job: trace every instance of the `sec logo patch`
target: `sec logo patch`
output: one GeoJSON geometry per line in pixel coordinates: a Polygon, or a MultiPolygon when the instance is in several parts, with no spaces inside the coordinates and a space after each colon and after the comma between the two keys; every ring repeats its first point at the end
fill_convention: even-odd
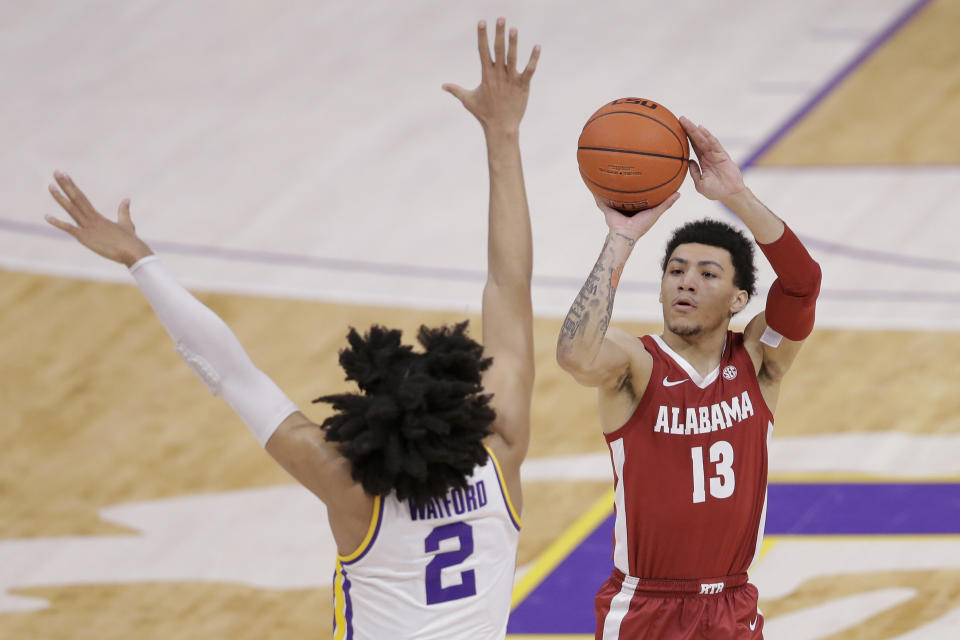
{"type": "Polygon", "coordinates": [[[731,365],[725,367],[722,371],[723,378],[727,380],[732,380],[736,378],[738,371],[736,367],[731,365]]]}

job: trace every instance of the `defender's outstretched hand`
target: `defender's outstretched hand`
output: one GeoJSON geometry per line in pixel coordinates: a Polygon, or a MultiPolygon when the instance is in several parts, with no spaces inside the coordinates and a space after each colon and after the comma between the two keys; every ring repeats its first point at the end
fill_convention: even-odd
{"type": "Polygon", "coordinates": [[[740,193],[745,187],[740,169],[731,158],[715,136],[702,125],[696,125],[686,117],[680,117],[680,122],[689,139],[697,157],[697,161],[690,159],[689,170],[698,192],[712,200],[722,200],[740,193]]]}
{"type": "Polygon", "coordinates": [[[50,215],[45,216],[45,220],[53,226],[66,232],[75,237],[83,246],[108,259],[130,266],[140,259],[154,252],[135,234],[135,228],[132,222],[129,209],[130,201],[125,199],[119,204],[117,222],[112,222],[100,214],[76,186],[68,175],[61,172],[55,172],[54,177],[59,187],[51,184],[48,189],[53,197],[75,222],[76,226],[58,219],[50,215]]]}
{"type": "Polygon", "coordinates": [[[535,70],[540,53],[540,45],[535,45],[523,73],[516,70],[517,52],[517,28],[511,28],[509,34],[509,45],[505,53],[505,17],[497,18],[493,60],[490,53],[486,22],[481,20],[478,24],[478,44],[482,73],[480,85],[471,91],[453,83],[445,83],[442,88],[458,98],[468,110],[478,119],[485,130],[498,129],[512,133],[518,128],[527,104],[530,82],[535,70]]]}

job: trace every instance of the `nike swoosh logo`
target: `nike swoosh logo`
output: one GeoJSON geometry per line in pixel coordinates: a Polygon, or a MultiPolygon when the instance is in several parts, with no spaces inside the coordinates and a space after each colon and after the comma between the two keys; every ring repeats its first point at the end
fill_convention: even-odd
{"type": "Polygon", "coordinates": [[[750,623],[749,627],[751,631],[755,630],[758,621],[758,617],[757,615],[752,623],[750,623]]]}
{"type": "Polygon", "coordinates": [[[678,385],[686,381],[686,379],[683,379],[675,381],[669,381],[667,377],[665,376],[662,383],[664,387],[670,387],[678,385]]]}

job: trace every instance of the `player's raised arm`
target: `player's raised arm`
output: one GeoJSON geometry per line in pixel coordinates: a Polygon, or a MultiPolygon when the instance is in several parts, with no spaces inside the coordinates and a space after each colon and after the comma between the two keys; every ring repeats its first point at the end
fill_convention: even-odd
{"type": "Polygon", "coordinates": [[[54,176],[58,186],[51,185],[50,193],[73,220],[72,224],[47,215],[46,220],[52,225],[72,235],[84,246],[105,258],[126,265],[175,344],[177,351],[213,394],[222,398],[233,408],[263,447],[287,470],[328,504],[347,500],[354,483],[332,446],[325,442],[320,428],[307,419],[270,378],[255,366],[233,333],[220,317],[200,302],[176,281],[147,245],[137,236],[131,219],[128,199],[120,204],[117,223],[100,214],[66,174],[57,172],[54,176]],[[312,446],[300,446],[308,436],[312,446]]]}
{"type": "Polygon", "coordinates": [[[498,17],[492,57],[490,51],[486,23],[481,20],[478,25],[478,45],[482,72],[480,85],[471,91],[454,84],[446,84],[442,87],[459,99],[481,124],[486,140],[489,170],[488,275],[482,302],[483,335],[482,340],[486,354],[493,357],[493,363],[484,375],[483,386],[493,394],[493,404],[498,417],[492,428],[506,443],[509,454],[517,464],[525,455],[529,441],[530,405],[534,375],[532,312],[530,289],[532,270],[532,243],[529,212],[525,190],[519,143],[519,126],[527,105],[530,84],[540,53],[539,45],[534,47],[525,68],[517,71],[517,29],[512,27],[506,34],[505,20],[498,17]]]}
{"type": "Polygon", "coordinates": [[[765,311],[751,320],[745,331],[745,343],[758,363],[761,382],[778,384],[794,360],[803,341],[813,330],[816,300],[820,291],[821,269],[787,225],[767,208],[744,184],[741,172],[714,135],[702,125],[697,125],[686,118],[680,118],[681,123],[699,160],[690,162],[690,171],[699,193],[712,200],[719,200],[734,212],[747,226],[778,276],[768,293],[765,311]]]}
{"type": "Polygon", "coordinates": [[[629,217],[597,201],[603,213],[609,230],[599,257],[570,308],[562,326],[557,345],[557,362],[582,385],[617,390],[643,372],[635,370],[644,363],[643,350],[632,336],[621,330],[610,327],[615,294],[623,268],[638,239],[648,231],[662,214],[676,202],[680,195],[676,192],[655,208],[639,212],[629,217]]]}

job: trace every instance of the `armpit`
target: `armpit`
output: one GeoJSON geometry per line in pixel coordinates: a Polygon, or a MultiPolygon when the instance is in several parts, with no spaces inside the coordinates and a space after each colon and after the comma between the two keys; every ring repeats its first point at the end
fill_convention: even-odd
{"type": "Polygon", "coordinates": [[[633,376],[630,368],[626,367],[616,382],[615,389],[618,392],[627,392],[633,400],[636,400],[636,393],[632,383],[633,383],[633,376]]]}

